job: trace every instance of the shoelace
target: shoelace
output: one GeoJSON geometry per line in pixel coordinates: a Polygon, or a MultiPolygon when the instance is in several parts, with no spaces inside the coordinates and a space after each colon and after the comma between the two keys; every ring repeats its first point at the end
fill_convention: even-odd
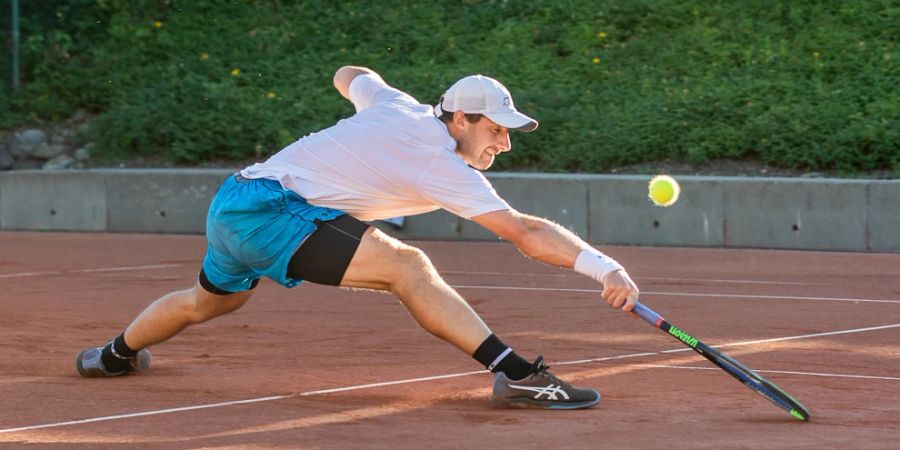
{"type": "Polygon", "coordinates": [[[574,389],[571,384],[559,378],[553,374],[549,372],[550,367],[548,364],[544,363],[542,357],[540,362],[535,369],[531,372],[530,376],[543,375],[549,378],[556,384],[567,391],[572,391],[574,389]]]}
{"type": "MultiPolygon", "coordinates": [[[[546,364],[542,356],[538,356],[532,364],[532,366],[529,372],[529,376],[540,374],[547,374],[550,366],[546,364]]],[[[548,375],[552,376],[552,374],[548,374],[548,375]]]]}

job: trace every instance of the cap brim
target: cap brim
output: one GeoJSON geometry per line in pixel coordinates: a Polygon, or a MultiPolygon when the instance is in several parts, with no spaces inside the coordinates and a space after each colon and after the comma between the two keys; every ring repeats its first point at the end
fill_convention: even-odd
{"type": "Polygon", "coordinates": [[[528,132],[535,130],[539,125],[537,121],[517,111],[512,112],[496,113],[485,113],[484,115],[499,125],[514,130],[528,132]]]}

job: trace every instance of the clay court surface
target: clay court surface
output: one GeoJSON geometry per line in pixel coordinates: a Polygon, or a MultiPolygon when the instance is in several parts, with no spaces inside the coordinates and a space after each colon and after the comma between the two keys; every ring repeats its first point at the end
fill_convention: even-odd
{"type": "Polygon", "coordinates": [[[597,283],[574,273],[526,260],[510,245],[501,243],[418,242],[452,286],[456,287],[501,337],[528,358],[543,354],[558,375],[601,391],[604,401],[594,409],[578,411],[492,410],[487,402],[491,377],[471,358],[421,330],[391,295],[308,285],[289,290],[263,280],[255,297],[240,311],[192,328],[153,349],[154,363],[145,375],[108,379],[81,379],[72,362],[77,351],[113,337],[155,297],[193,284],[206,246],[202,236],[0,232],[0,448],[250,448],[873,448],[897,448],[900,437],[900,254],[624,247],[603,247],[627,267],[642,290],[642,301],[679,327],[741,360],[797,397],[812,411],[808,424],[792,418],[662,332],[601,302],[597,283]]]}

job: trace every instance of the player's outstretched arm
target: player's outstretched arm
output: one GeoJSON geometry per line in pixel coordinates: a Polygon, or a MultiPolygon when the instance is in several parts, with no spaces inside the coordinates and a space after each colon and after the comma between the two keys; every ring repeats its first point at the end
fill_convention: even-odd
{"type": "Polygon", "coordinates": [[[372,70],[365,67],[357,66],[344,66],[339,69],[336,72],[333,79],[334,86],[343,97],[350,100],[349,93],[349,87],[354,78],[360,75],[367,74],[378,74],[372,70]]]}
{"type": "Polygon", "coordinates": [[[484,214],[471,218],[475,222],[491,231],[501,238],[511,242],[526,256],[556,266],[572,269],[603,283],[603,299],[613,307],[630,311],[637,300],[639,292],[637,287],[625,270],[619,263],[598,251],[567,229],[546,219],[520,213],[514,210],[503,210],[484,214]]]}

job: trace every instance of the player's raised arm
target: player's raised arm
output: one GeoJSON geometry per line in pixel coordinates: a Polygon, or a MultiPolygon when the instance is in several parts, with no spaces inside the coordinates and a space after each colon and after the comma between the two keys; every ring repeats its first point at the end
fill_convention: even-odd
{"type": "Polygon", "coordinates": [[[492,212],[473,217],[472,220],[491,231],[501,238],[511,242],[526,256],[548,264],[571,269],[595,279],[603,284],[603,299],[612,306],[629,312],[637,300],[639,292],[637,287],[625,270],[619,263],[595,249],[570,231],[561,226],[546,219],[520,213],[512,209],[492,212]]]}
{"type": "Polygon", "coordinates": [[[351,83],[355,77],[365,74],[377,74],[374,71],[365,67],[357,66],[344,66],[339,69],[336,72],[333,79],[334,86],[343,97],[350,100],[349,89],[351,83]]]}

